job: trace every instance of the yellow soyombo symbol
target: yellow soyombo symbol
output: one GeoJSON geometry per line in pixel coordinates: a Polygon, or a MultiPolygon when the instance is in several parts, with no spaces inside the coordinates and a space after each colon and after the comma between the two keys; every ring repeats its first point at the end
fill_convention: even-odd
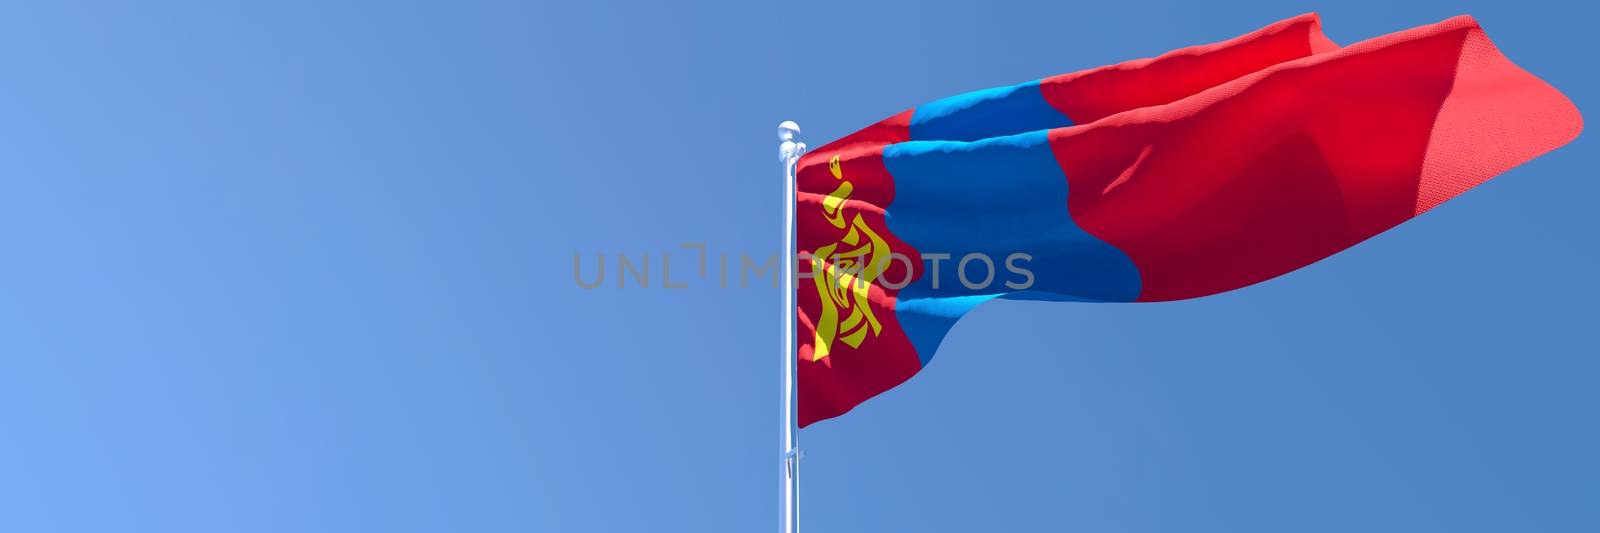
{"type": "Polygon", "coordinates": [[[872,282],[878,280],[891,261],[890,249],[886,241],[868,226],[860,214],[856,214],[847,225],[842,206],[853,190],[851,182],[844,180],[839,156],[835,155],[829,160],[829,169],[834,178],[841,181],[837,189],[822,200],[823,217],[835,228],[847,230],[839,241],[816,249],[811,256],[812,275],[821,303],[821,312],[817,318],[812,361],[819,361],[829,355],[836,339],[853,348],[858,348],[869,332],[876,338],[883,327],[873,313],[868,298],[872,282]],[[841,311],[848,313],[841,321],[841,311]]]}

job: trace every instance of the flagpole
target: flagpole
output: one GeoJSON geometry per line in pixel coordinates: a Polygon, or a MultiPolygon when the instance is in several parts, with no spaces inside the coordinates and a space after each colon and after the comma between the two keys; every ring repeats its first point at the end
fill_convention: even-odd
{"type": "Polygon", "coordinates": [[[799,462],[798,433],[794,418],[795,387],[796,381],[795,366],[797,362],[795,335],[796,322],[795,289],[796,250],[795,243],[796,174],[798,159],[806,152],[806,144],[797,140],[799,128],[794,121],[784,121],[779,125],[780,157],[785,172],[784,213],[784,248],[782,254],[783,328],[781,406],[782,412],[781,478],[782,484],[782,533],[799,533],[799,462]]]}

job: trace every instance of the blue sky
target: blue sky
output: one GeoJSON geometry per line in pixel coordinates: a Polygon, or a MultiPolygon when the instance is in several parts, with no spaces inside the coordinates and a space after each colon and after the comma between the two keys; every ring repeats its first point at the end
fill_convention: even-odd
{"type": "MultiPolygon", "coordinates": [[[[813,147],[918,102],[1227,38],[1305,11],[1321,11],[1329,36],[1342,44],[1470,12],[1513,60],[1561,89],[1585,111],[1600,89],[1591,63],[1593,7],[1567,2],[1264,2],[520,3],[443,3],[29,3],[0,7],[0,531],[762,531],[777,527],[778,291],[696,279],[685,241],[734,258],[776,252],[781,189],[773,126],[796,119],[813,147]],[[671,255],[688,289],[580,289],[572,280],[572,254],[671,255]]],[[[803,431],[806,531],[1595,531],[1600,525],[1594,301],[1599,300],[1595,156],[1588,134],[1420,218],[1331,259],[1255,287],[1201,300],[1143,306],[997,301],[960,321],[925,372],[849,415],[803,431]]]]}

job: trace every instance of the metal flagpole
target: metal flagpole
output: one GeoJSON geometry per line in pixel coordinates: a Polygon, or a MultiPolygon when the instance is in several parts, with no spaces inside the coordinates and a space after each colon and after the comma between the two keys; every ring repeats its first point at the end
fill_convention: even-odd
{"type": "Polygon", "coordinates": [[[784,121],[779,125],[780,157],[785,169],[784,218],[784,248],[782,253],[783,327],[782,367],[783,371],[781,410],[783,427],[781,453],[782,479],[782,533],[799,533],[799,464],[800,456],[794,406],[796,381],[795,366],[797,361],[795,336],[796,314],[794,282],[796,265],[795,231],[796,177],[798,159],[806,152],[806,144],[798,141],[799,127],[794,121],[784,121]]]}

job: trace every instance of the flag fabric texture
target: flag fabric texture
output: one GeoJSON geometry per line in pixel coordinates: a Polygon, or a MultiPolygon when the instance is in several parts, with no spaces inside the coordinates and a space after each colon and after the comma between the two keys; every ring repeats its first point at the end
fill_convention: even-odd
{"type": "Polygon", "coordinates": [[[949,328],[973,307],[994,298],[1086,302],[1152,302],[1193,298],[1232,290],[1285,274],[1363,241],[1575,138],[1583,127],[1578,110],[1560,92],[1507,60],[1472,18],[1463,16],[1341,47],[1323,36],[1318,16],[1308,13],[1224,42],[1176,50],[1165,55],[944,98],[895,115],[803,156],[797,169],[798,334],[797,365],[799,426],[836,416],[903,382],[928,364],[949,328]]]}

